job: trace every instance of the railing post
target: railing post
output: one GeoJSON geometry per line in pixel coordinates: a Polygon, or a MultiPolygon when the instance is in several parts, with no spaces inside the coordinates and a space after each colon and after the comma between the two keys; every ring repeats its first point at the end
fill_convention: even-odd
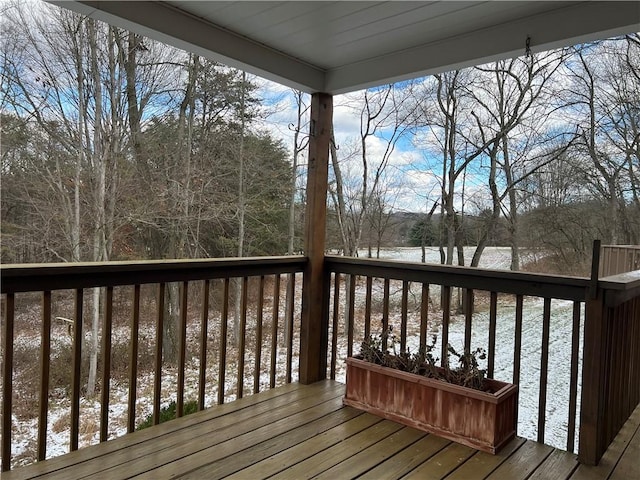
{"type": "Polygon", "coordinates": [[[586,313],[583,369],[583,377],[579,461],[592,465],[597,464],[620,430],[640,402],[640,388],[638,384],[640,369],[640,288],[631,285],[626,288],[619,289],[608,286],[600,288],[597,298],[588,300],[586,313]]]}
{"type": "Polygon", "coordinates": [[[585,311],[585,318],[582,373],[582,392],[578,457],[580,462],[589,465],[597,465],[604,451],[604,428],[605,386],[607,370],[606,334],[604,296],[604,291],[598,288],[598,282],[600,247],[600,240],[595,240],[593,247],[593,251],[590,288],[588,290],[585,311]]]}
{"type": "Polygon", "coordinates": [[[326,378],[328,330],[328,300],[329,280],[324,270],[324,262],[326,227],[326,205],[328,177],[329,150],[331,135],[333,100],[332,95],[321,93],[312,94],[306,198],[304,242],[306,254],[308,258],[303,280],[299,378],[301,383],[309,384],[326,378]]]}
{"type": "Polygon", "coordinates": [[[579,444],[579,462],[589,465],[596,465],[600,459],[603,451],[603,436],[604,396],[604,383],[606,379],[606,346],[605,337],[607,332],[604,323],[604,314],[603,293],[599,292],[595,299],[588,299],[586,303],[583,352],[582,393],[579,444]]]}

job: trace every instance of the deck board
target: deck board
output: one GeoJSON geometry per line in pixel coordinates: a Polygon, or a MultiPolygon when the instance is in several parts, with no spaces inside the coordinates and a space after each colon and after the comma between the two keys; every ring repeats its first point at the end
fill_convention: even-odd
{"type": "Polygon", "coordinates": [[[381,464],[365,473],[360,478],[364,480],[378,480],[384,478],[400,478],[416,468],[451,443],[451,441],[434,435],[427,435],[381,464]]]}
{"type": "Polygon", "coordinates": [[[466,446],[452,442],[446,447],[413,470],[402,479],[428,480],[434,480],[444,478],[456,469],[477,451],[466,446]]]}
{"type": "MultiPolygon", "coordinates": [[[[318,436],[361,415],[361,412],[354,409],[346,409],[342,408],[327,415],[260,443],[239,451],[227,457],[221,459],[182,475],[181,478],[190,479],[213,478],[227,477],[239,471],[262,461],[266,460],[303,442],[318,436]]],[[[253,478],[263,470],[260,468],[249,478],[253,478]]],[[[245,473],[245,478],[249,477],[245,473]]]]}
{"type": "Polygon", "coordinates": [[[498,454],[494,455],[484,452],[479,451],[447,477],[447,480],[465,480],[469,478],[483,478],[491,474],[497,468],[501,465],[519,448],[524,444],[526,440],[522,438],[516,437],[507,444],[504,447],[498,454]]]}
{"type": "Polygon", "coordinates": [[[640,477],[640,406],[635,411],[597,467],[578,465],[576,456],[533,441],[515,438],[498,455],[491,455],[342,405],[345,386],[332,380],[307,386],[292,384],[238,400],[40,463],[3,473],[3,480],[28,479],[55,480],[103,479],[224,478],[240,479],[275,478],[292,479],[313,478],[333,478],[392,479],[401,478],[458,480],[465,479],[596,480],[603,479],[620,480],[640,477]]]}
{"type": "MultiPolygon", "coordinates": [[[[614,439],[597,466],[593,466],[579,465],[571,477],[571,480],[589,480],[608,479],[613,476],[617,475],[615,471],[619,464],[621,458],[631,443],[634,438],[636,442],[640,442],[640,438],[637,434],[640,423],[640,405],[639,405],[614,439]]],[[[631,478],[640,478],[640,475],[628,477],[619,477],[624,479],[631,478]]],[[[639,461],[634,461],[637,472],[639,461]]],[[[620,468],[625,468],[623,464],[620,468]]]]}
{"type": "Polygon", "coordinates": [[[554,448],[528,440],[519,448],[503,463],[486,478],[489,480],[500,480],[507,479],[516,480],[525,480],[539,465],[543,463],[552,452],[554,448]]]}
{"type": "Polygon", "coordinates": [[[325,471],[316,477],[319,480],[333,480],[336,478],[355,478],[370,470],[402,450],[424,437],[426,433],[407,427],[396,432],[355,455],[325,471]]]}
{"type": "Polygon", "coordinates": [[[379,441],[391,435],[404,427],[388,420],[382,420],[369,428],[347,439],[300,462],[296,463],[295,457],[290,459],[290,467],[280,472],[276,477],[277,478],[294,480],[311,478],[324,472],[339,463],[364,450],[379,441]]]}
{"type": "Polygon", "coordinates": [[[169,478],[191,470],[194,465],[207,465],[213,461],[225,458],[235,453],[239,448],[251,446],[272,437],[319,418],[341,408],[340,389],[331,389],[290,403],[282,407],[244,421],[234,415],[232,427],[211,431],[195,444],[191,442],[175,444],[168,450],[160,454],[156,452],[121,466],[117,472],[106,471],[110,478],[121,478],[121,473],[130,475],[135,472],[136,478],[145,479],[169,478]]]}
{"type": "Polygon", "coordinates": [[[572,473],[574,472],[578,465],[577,457],[560,450],[554,450],[538,468],[534,472],[528,480],[563,480],[569,478],[572,473]]]}
{"type": "MultiPolygon", "coordinates": [[[[361,414],[353,419],[322,433],[268,458],[245,468],[228,477],[230,479],[242,480],[240,479],[267,477],[278,474],[294,463],[303,461],[319,452],[323,451],[380,422],[380,419],[370,415],[361,414]]],[[[196,479],[202,477],[197,474],[190,478],[196,479]]],[[[355,410],[347,406],[344,410],[355,410]]]]}
{"type": "Polygon", "coordinates": [[[640,406],[635,410],[631,426],[636,424],[635,433],[631,436],[626,448],[623,453],[610,478],[612,480],[619,480],[636,479],[640,478],[640,425],[638,425],[640,418],[640,406]]]}

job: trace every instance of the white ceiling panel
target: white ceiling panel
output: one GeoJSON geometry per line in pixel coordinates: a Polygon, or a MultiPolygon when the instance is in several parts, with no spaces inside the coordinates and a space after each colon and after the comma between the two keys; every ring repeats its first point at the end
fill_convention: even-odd
{"type": "Polygon", "coordinates": [[[383,1],[240,1],[236,2],[200,1],[58,1],[51,2],[91,16],[308,92],[319,91],[338,93],[523,54],[527,36],[531,37],[532,50],[538,51],[640,30],[640,2],[636,1],[383,1]]]}

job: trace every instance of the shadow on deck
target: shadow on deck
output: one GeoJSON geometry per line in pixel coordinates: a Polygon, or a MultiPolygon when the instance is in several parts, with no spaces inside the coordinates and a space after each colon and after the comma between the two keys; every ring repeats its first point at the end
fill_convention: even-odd
{"type": "Polygon", "coordinates": [[[640,464],[637,460],[640,453],[640,406],[632,415],[597,467],[587,467],[578,463],[575,455],[517,437],[497,455],[490,455],[342,405],[345,385],[332,381],[323,381],[309,386],[291,384],[216,407],[36,464],[3,473],[4,480],[36,478],[58,479],[103,478],[115,479],[136,478],[263,478],[380,478],[515,479],[559,479],[640,478],[640,464]]]}

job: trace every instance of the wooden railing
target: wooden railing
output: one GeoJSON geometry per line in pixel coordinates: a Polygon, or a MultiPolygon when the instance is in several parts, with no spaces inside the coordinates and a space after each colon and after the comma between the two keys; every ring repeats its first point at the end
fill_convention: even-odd
{"type": "Polygon", "coordinates": [[[633,272],[603,278],[598,283],[598,288],[587,301],[587,317],[585,326],[583,380],[583,403],[582,407],[579,458],[582,463],[593,465],[597,464],[604,453],[640,401],[640,269],[633,272]]]}
{"type": "Polygon", "coordinates": [[[584,463],[596,465],[640,400],[640,271],[594,281],[594,279],[485,270],[451,266],[411,264],[397,262],[337,257],[326,257],[327,270],[333,274],[331,293],[332,297],[329,376],[335,378],[342,363],[340,341],[346,339],[345,353],[351,356],[365,337],[392,327],[399,350],[424,348],[432,334],[437,334],[436,348],[442,362],[448,358],[446,347],[450,342],[458,350],[470,351],[482,346],[487,352],[486,367],[488,376],[520,384],[519,409],[527,408],[519,417],[528,424],[535,424],[535,431],[522,431],[538,441],[550,443],[546,431],[550,418],[563,429],[566,443],[553,445],[573,452],[579,427],[579,458],[584,463]],[[549,408],[564,407],[564,418],[549,408]],[[554,401],[546,401],[551,393],[554,401]]]}
{"type": "Polygon", "coordinates": [[[152,424],[160,422],[162,393],[168,388],[163,382],[169,368],[175,379],[175,390],[167,396],[176,402],[176,417],[184,414],[186,383],[197,383],[197,409],[223,403],[228,396],[239,398],[244,394],[248,377],[253,377],[253,392],[291,381],[296,373],[294,337],[299,335],[300,302],[296,300],[296,273],[302,272],[306,264],[305,256],[183,261],[113,262],[98,264],[3,265],[1,276],[4,307],[2,321],[3,403],[1,452],[3,472],[11,468],[12,434],[16,417],[15,408],[30,399],[18,397],[13,388],[13,378],[19,374],[37,386],[37,393],[32,392],[32,404],[37,404],[37,460],[46,459],[50,394],[54,388],[49,377],[62,375],[49,369],[53,359],[52,336],[58,345],[67,333],[66,327],[55,322],[56,317],[69,325],[70,363],[66,378],[70,401],[69,450],[79,449],[80,401],[87,360],[84,354],[86,328],[92,299],[86,290],[100,287],[104,294],[100,311],[100,351],[98,355],[101,373],[97,381],[100,401],[99,442],[109,439],[109,415],[112,362],[124,362],[115,354],[128,356],[128,371],[121,381],[128,382],[127,433],[136,429],[136,405],[140,398],[138,391],[142,377],[152,376],[152,424]],[[166,338],[170,312],[175,306],[177,358],[167,366],[166,338]],[[15,359],[14,348],[32,343],[26,358],[15,359]],[[236,316],[238,337],[232,342],[229,321],[236,316]],[[145,357],[152,372],[141,372],[138,367],[145,357]],[[116,329],[119,337],[129,337],[116,345],[116,329]],[[178,293],[173,305],[168,296],[178,293]],[[235,388],[229,386],[230,380],[235,380],[235,388]],[[236,301],[239,309],[231,311],[236,301]],[[250,322],[246,313],[252,309],[250,322]],[[218,357],[211,362],[211,353],[218,357]],[[40,296],[41,308],[36,308],[40,296]],[[147,348],[140,347],[143,339],[147,348]]]}
{"type": "MultiPolygon", "coordinates": [[[[485,347],[487,375],[520,384],[520,417],[533,424],[533,436],[540,442],[548,441],[551,424],[561,425],[563,446],[573,452],[578,431],[580,436],[579,457],[584,463],[596,463],[640,398],[640,279],[633,274],[596,280],[584,278],[327,256],[324,261],[324,278],[319,296],[324,299],[320,331],[308,338],[321,353],[318,368],[332,378],[340,378],[345,357],[356,353],[360,342],[369,335],[392,326],[399,350],[424,348],[436,334],[436,350],[444,361],[449,342],[459,351],[485,347]]],[[[165,378],[176,376],[169,398],[175,398],[177,417],[183,414],[191,383],[196,384],[197,409],[243,396],[247,381],[255,391],[295,380],[298,369],[295,351],[299,335],[301,355],[308,349],[299,322],[301,316],[295,277],[307,267],[306,257],[268,257],[264,258],[66,265],[22,265],[2,267],[3,316],[2,320],[3,354],[2,470],[10,469],[15,398],[12,382],[20,366],[13,349],[24,344],[22,336],[37,336],[39,353],[23,360],[33,367],[38,419],[37,460],[47,457],[49,398],[54,389],[48,379],[58,372],[50,371],[53,332],[66,334],[65,326],[51,322],[60,316],[74,325],[88,318],[88,288],[101,287],[104,292],[101,321],[99,441],[109,438],[110,373],[118,336],[127,331],[125,383],[129,382],[126,432],[134,431],[143,352],[147,350],[152,398],[152,423],[158,423],[165,378]],[[178,353],[175,365],[168,367],[162,359],[169,291],[178,292],[178,353]],[[228,342],[230,317],[238,313],[238,342],[228,342]],[[142,348],[141,329],[145,331],[147,346],[142,348]],[[233,303],[240,308],[231,312],[233,303]]],[[[83,328],[69,329],[70,450],[78,449],[83,361],[83,328]]]]}

